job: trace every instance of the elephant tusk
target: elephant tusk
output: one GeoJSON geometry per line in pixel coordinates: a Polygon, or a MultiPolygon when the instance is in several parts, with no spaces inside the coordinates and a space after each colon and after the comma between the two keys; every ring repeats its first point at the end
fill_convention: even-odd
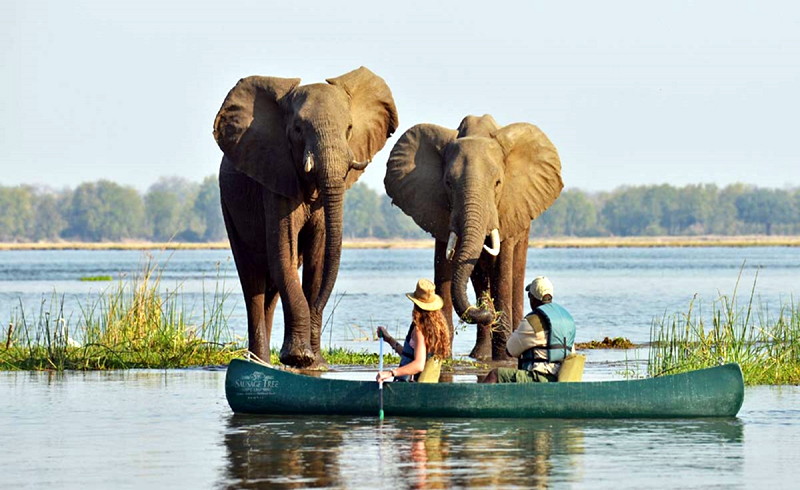
{"type": "Polygon", "coordinates": [[[312,171],[314,167],[314,161],[312,152],[308,151],[306,153],[305,165],[304,169],[306,173],[308,173],[312,171]]]}
{"type": "Polygon", "coordinates": [[[446,260],[452,260],[455,252],[455,247],[458,239],[455,232],[451,232],[449,238],[446,251],[446,260]]]}
{"type": "Polygon", "coordinates": [[[350,168],[355,170],[360,171],[364,170],[370,162],[372,161],[368,159],[363,162],[358,162],[355,160],[351,161],[350,168]]]}
{"type": "Polygon", "coordinates": [[[485,251],[493,256],[497,256],[500,251],[500,241],[499,232],[496,228],[492,230],[490,235],[491,239],[491,243],[492,247],[490,248],[485,245],[483,247],[485,251]]]}

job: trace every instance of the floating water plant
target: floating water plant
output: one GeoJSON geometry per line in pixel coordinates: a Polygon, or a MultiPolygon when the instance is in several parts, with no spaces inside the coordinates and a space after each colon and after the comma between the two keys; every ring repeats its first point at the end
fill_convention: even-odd
{"type": "Polygon", "coordinates": [[[85,276],[80,278],[79,280],[83,282],[96,282],[111,281],[113,280],[112,276],[106,275],[101,275],[97,276],[85,276]]]}

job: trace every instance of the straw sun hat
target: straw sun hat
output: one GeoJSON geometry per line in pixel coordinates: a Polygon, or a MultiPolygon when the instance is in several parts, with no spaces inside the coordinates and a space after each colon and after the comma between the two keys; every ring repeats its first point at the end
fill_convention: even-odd
{"type": "Polygon", "coordinates": [[[430,280],[424,279],[419,279],[416,286],[416,290],[412,293],[408,293],[405,295],[421,309],[428,311],[435,311],[441,309],[443,306],[443,299],[435,293],[435,286],[430,280]]]}

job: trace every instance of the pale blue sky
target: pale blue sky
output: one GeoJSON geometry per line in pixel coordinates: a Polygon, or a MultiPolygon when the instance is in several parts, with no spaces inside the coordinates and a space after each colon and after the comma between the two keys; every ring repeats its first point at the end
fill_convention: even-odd
{"type": "Polygon", "coordinates": [[[364,65],[384,78],[391,87],[399,110],[400,128],[361,180],[380,190],[389,150],[405,128],[425,121],[455,128],[464,115],[490,113],[502,124],[526,120],[545,130],[560,151],[566,187],[606,191],[625,184],[750,183],[768,187],[800,186],[800,5],[796,2],[468,2],[404,1],[400,2],[220,1],[6,0],[0,4],[0,117],[0,186],[34,182],[58,188],[106,178],[144,190],[160,176],[176,175],[197,181],[217,171],[221,154],[211,135],[213,118],[229,88],[240,78],[252,74],[302,78],[304,83],[321,81],[364,65]]]}

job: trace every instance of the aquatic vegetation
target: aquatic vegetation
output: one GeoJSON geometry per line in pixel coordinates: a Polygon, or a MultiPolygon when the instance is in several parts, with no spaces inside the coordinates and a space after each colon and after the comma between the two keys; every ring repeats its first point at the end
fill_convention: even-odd
{"type": "Polygon", "coordinates": [[[109,281],[113,280],[112,276],[108,275],[101,275],[97,276],[89,276],[81,277],[79,280],[83,282],[92,282],[109,281]]]}
{"type": "Polygon", "coordinates": [[[723,295],[713,303],[710,317],[705,317],[700,311],[695,312],[695,299],[690,303],[687,314],[668,316],[655,320],[651,328],[651,343],[648,366],[649,375],[656,376],[693,370],[729,362],[740,363],[746,384],[800,384],[800,306],[792,300],[785,304],[775,313],[771,314],[767,305],[755,303],[757,273],[747,304],[741,307],[737,300],[737,291],[742,272],[730,297],[723,295]]]}
{"type": "Polygon", "coordinates": [[[575,344],[576,349],[629,349],[634,348],[637,346],[628,339],[624,337],[615,337],[613,338],[605,337],[602,341],[592,340],[588,342],[575,344]]]}
{"type": "MultiPolygon", "coordinates": [[[[334,348],[323,349],[322,354],[327,362],[332,365],[372,365],[377,366],[379,362],[379,357],[378,353],[369,352],[365,350],[358,352],[348,349],[333,347],[334,348]]],[[[400,360],[399,355],[384,352],[384,363],[389,364],[399,364],[400,360]]]]}
{"type": "Polygon", "coordinates": [[[232,358],[240,356],[245,348],[228,327],[224,305],[228,295],[219,271],[213,292],[202,291],[202,314],[195,315],[192,308],[185,304],[179,285],[171,290],[161,288],[162,270],[149,255],[138,272],[122,277],[98,296],[80,305],[80,312],[73,323],[72,315],[64,316],[64,298],[54,294],[42,300],[38,314],[32,319],[27,317],[22,305],[5,333],[6,348],[0,351],[0,368],[5,370],[166,368],[227,364],[232,358]]]}

